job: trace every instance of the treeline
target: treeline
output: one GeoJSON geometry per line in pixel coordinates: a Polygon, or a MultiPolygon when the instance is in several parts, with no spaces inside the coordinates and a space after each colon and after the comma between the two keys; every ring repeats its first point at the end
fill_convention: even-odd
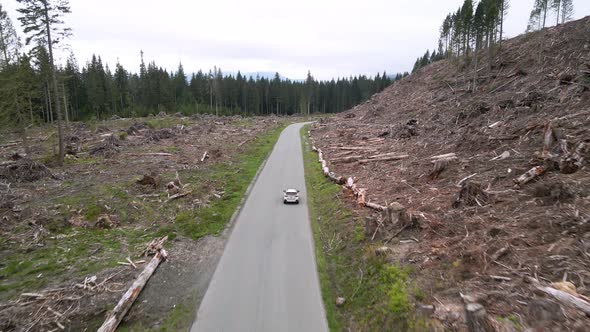
{"type": "MultiPolygon", "coordinates": [[[[374,77],[359,76],[322,81],[315,80],[309,72],[306,81],[297,81],[281,78],[277,72],[272,79],[261,77],[246,77],[239,72],[235,75],[225,75],[217,68],[207,73],[200,71],[187,76],[181,63],[175,72],[169,72],[153,62],[145,63],[142,56],[139,73],[132,73],[117,63],[113,71],[96,55],[81,68],[72,54],[63,68],[56,68],[59,97],[63,103],[65,120],[105,119],[115,115],[124,117],[135,116],[144,116],[161,112],[180,112],[185,114],[206,113],[221,115],[267,115],[271,114],[282,115],[339,112],[350,108],[382,90],[403,75],[399,74],[390,78],[385,72],[374,77]]],[[[18,95],[20,112],[7,112],[29,122],[53,122],[56,118],[51,86],[47,51],[44,46],[36,46],[34,56],[20,54],[12,61],[8,60],[0,68],[0,90],[5,91],[10,90],[18,95]]],[[[8,102],[3,108],[14,108],[14,102],[8,102]]]]}
{"type": "Polygon", "coordinates": [[[245,76],[240,73],[224,75],[221,69],[215,68],[206,73],[201,71],[187,75],[181,63],[175,72],[168,72],[153,61],[146,64],[142,54],[138,73],[132,73],[117,62],[114,72],[103,64],[100,57],[95,56],[80,70],[73,56],[68,60],[61,76],[66,88],[64,99],[69,101],[69,110],[75,119],[86,119],[91,117],[102,119],[113,115],[126,116],[141,116],[162,112],[180,112],[185,114],[206,113],[221,115],[239,114],[244,115],[282,115],[339,112],[348,109],[387,87],[395,78],[389,78],[385,72],[374,77],[358,76],[327,81],[317,81],[309,72],[305,81],[298,81],[282,78],[277,72],[273,78],[245,76]]]}
{"type": "MultiPolygon", "coordinates": [[[[504,29],[504,22],[510,7],[509,0],[480,0],[475,7],[473,0],[465,0],[462,6],[454,12],[447,15],[441,24],[438,50],[428,51],[422,56],[417,59],[413,69],[415,71],[435,61],[454,56],[466,56],[466,58],[482,49],[488,49],[491,56],[495,46],[501,47],[504,29]]],[[[526,33],[546,27],[547,15],[555,11],[556,24],[564,23],[572,19],[573,13],[573,0],[535,0],[526,33]]],[[[477,60],[476,56],[472,57],[477,60]]]]}

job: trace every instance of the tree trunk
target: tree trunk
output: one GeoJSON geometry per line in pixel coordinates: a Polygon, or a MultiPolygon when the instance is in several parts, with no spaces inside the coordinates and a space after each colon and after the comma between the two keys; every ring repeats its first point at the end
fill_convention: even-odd
{"type": "Polygon", "coordinates": [[[32,99],[30,93],[29,94],[28,98],[29,104],[30,121],[30,124],[33,124],[34,120],[33,116],[33,112],[32,99]]]}
{"type": "Polygon", "coordinates": [[[541,41],[540,39],[539,57],[538,62],[541,66],[542,68],[543,57],[544,41],[545,33],[544,29],[546,24],[547,10],[547,5],[546,3],[542,9],[543,11],[542,31],[541,29],[540,35],[541,41]]]}
{"type": "Polygon", "coordinates": [[[7,46],[5,41],[4,32],[1,25],[0,26],[0,40],[2,47],[3,54],[5,59],[5,63],[8,64],[9,58],[8,60],[7,50],[7,46]]]}
{"type": "Polygon", "coordinates": [[[501,10],[500,27],[500,32],[499,45],[500,50],[502,46],[503,31],[503,27],[505,10],[505,1],[507,0],[502,0],[500,4],[501,5],[500,12],[501,10]]]}
{"type": "Polygon", "coordinates": [[[66,95],[65,85],[62,83],[63,96],[64,104],[65,115],[66,125],[69,130],[69,122],[68,107],[66,95]]]}
{"type": "Polygon", "coordinates": [[[478,55],[478,49],[477,42],[476,40],[476,45],[474,53],[474,69],[473,88],[472,90],[474,94],[475,93],[477,88],[477,79],[478,55]]]}
{"type": "Polygon", "coordinates": [[[133,304],[135,300],[139,295],[139,294],[162,260],[166,259],[166,250],[162,249],[156,253],[156,254],[126,292],[117,304],[115,308],[110,312],[102,326],[96,331],[101,332],[114,332],[121,321],[133,304]]]}
{"type": "Polygon", "coordinates": [[[65,153],[63,137],[62,118],[61,104],[58,92],[58,87],[55,67],[54,63],[52,42],[51,33],[51,29],[49,24],[50,20],[50,16],[48,10],[46,1],[43,2],[44,8],[44,12],[46,29],[48,44],[49,57],[53,86],[54,93],[56,102],[56,111],[57,113],[59,149],[58,156],[58,165],[61,166],[63,165],[64,155],[65,153]]]}
{"type": "Polygon", "coordinates": [[[46,95],[47,99],[46,101],[48,109],[48,118],[50,123],[53,124],[54,122],[53,110],[51,98],[51,93],[49,88],[49,84],[47,82],[46,89],[46,95]]]}

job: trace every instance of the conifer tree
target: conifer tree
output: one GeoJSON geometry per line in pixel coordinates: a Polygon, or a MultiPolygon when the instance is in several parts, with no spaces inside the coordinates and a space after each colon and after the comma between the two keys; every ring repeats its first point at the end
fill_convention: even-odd
{"type": "Polygon", "coordinates": [[[61,167],[65,155],[63,134],[61,101],[58,89],[57,78],[53,54],[53,48],[64,38],[71,34],[71,30],[63,25],[62,17],[66,14],[71,12],[69,5],[68,0],[16,0],[23,6],[16,10],[22,15],[18,18],[24,28],[24,33],[27,34],[26,42],[27,46],[32,41],[40,42],[46,45],[49,53],[49,65],[58,122],[58,132],[59,142],[58,163],[61,167]]]}
{"type": "Polygon", "coordinates": [[[499,34],[500,32],[499,39],[499,47],[501,47],[502,43],[503,35],[504,19],[510,7],[510,3],[509,0],[498,0],[497,9],[498,7],[498,18],[500,27],[499,34]]]}
{"type": "Polygon", "coordinates": [[[573,0],[561,0],[561,14],[560,12],[561,18],[561,23],[565,23],[571,20],[573,16],[574,10],[573,4],[573,0]]]}
{"type": "Polygon", "coordinates": [[[8,16],[8,13],[3,9],[0,3],[0,57],[0,66],[7,65],[10,61],[15,60],[18,54],[18,51],[21,45],[11,20],[8,16]]]}

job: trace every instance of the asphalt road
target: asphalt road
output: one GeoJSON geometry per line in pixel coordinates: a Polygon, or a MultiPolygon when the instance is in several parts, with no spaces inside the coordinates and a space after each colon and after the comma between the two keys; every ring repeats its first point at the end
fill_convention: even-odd
{"type": "Polygon", "coordinates": [[[237,219],[217,268],[198,311],[196,320],[190,332],[199,331],[253,331],[310,331],[317,332],[328,331],[316,267],[312,236],[308,212],[301,145],[299,133],[302,124],[296,124],[288,127],[283,131],[268,160],[253,187],[237,219]],[[300,189],[300,205],[284,205],[282,201],[282,190],[288,187],[300,189]]]}

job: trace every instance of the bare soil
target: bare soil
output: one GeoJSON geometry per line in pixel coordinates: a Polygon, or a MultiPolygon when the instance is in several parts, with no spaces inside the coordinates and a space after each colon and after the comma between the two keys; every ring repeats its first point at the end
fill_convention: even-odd
{"type": "MultiPolygon", "coordinates": [[[[251,146],[293,119],[271,117],[255,118],[201,116],[187,117],[158,116],[138,119],[118,119],[97,123],[71,123],[66,136],[68,154],[64,166],[58,167],[55,162],[55,129],[51,126],[29,129],[25,141],[16,133],[1,133],[0,139],[0,200],[0,331],[48,331],[62,328],[68,331],[94,330],[151,258],[140,255],[152,239],[166,235],[171,238],[165,245],[171,258],[159,267],[123,322],[121,329],[142,331],[154,328],[181,329],[189,325],[223,249],[225,238],[219,231],[225,224],[210,225],[208,220],[200,219],[198,211],[206,209],[216,202],[235,196],[224,179],[224,172],[242,172],[231,169],[251,146]],[[121,265],[130,259],[138,266],[121,265]]],[[[212,210],[210,218],[217,221],[216,212],[212,210]]]]}
{"type": "MultiPolygon", "coordinates": [[[[426,295],[424,302],[435,305],[436,310],[432,317],[440,321],[444,329],[465,330],[464,302],[460,294],[475,296],[497,326],[507,329],[533,328],[540,331],[584,330],[590,323],[589,318],[577,310],[535,293],[532,286],[524,281],[526,276],[536,278],[544,285],[564,281],[574,284],[577,296],[590,298],[590,291],[586,284],[590,278],[590,172],[588,167],[590,131],[590,16],[580,20],[505,41],[490,62],[486,51],[480,53],[474,92],[474,64],[463,58],[438,61],[392,85],[366,102],[336,117],[325,119],[312,127],[311,134],[315,145],[322,150],[330,168],[339,176],[352,177],[359,188],[366,188],[368,201],[386,206],[394,202],[402,204],[417,221],[413,227],[404,230],[389,243],[393,250],[389,259],[414,266],[416,278],[426,295]],[[542,175],[525,184],[515,185],[516,179],[535,166],[543,167],[542,175]],[[386,153],[409,154],[408,158],[395,161],[358,161],[386,153]],[[431,157],[454,152],[456,158],[441,163],[432,161],[431,157]],[[568,166],[574,150],[580,151],[575,168],[568,166]],[[543,52],[539,53],[543,36],[543,52]]],[[[369,239],[373,232],[371,220],[383,220],[380,213],[358,208],[358,213],[367,217],[369,239]]],[[[385,243],[398,229],[377,231],[374,243],[385,243]]]]}

